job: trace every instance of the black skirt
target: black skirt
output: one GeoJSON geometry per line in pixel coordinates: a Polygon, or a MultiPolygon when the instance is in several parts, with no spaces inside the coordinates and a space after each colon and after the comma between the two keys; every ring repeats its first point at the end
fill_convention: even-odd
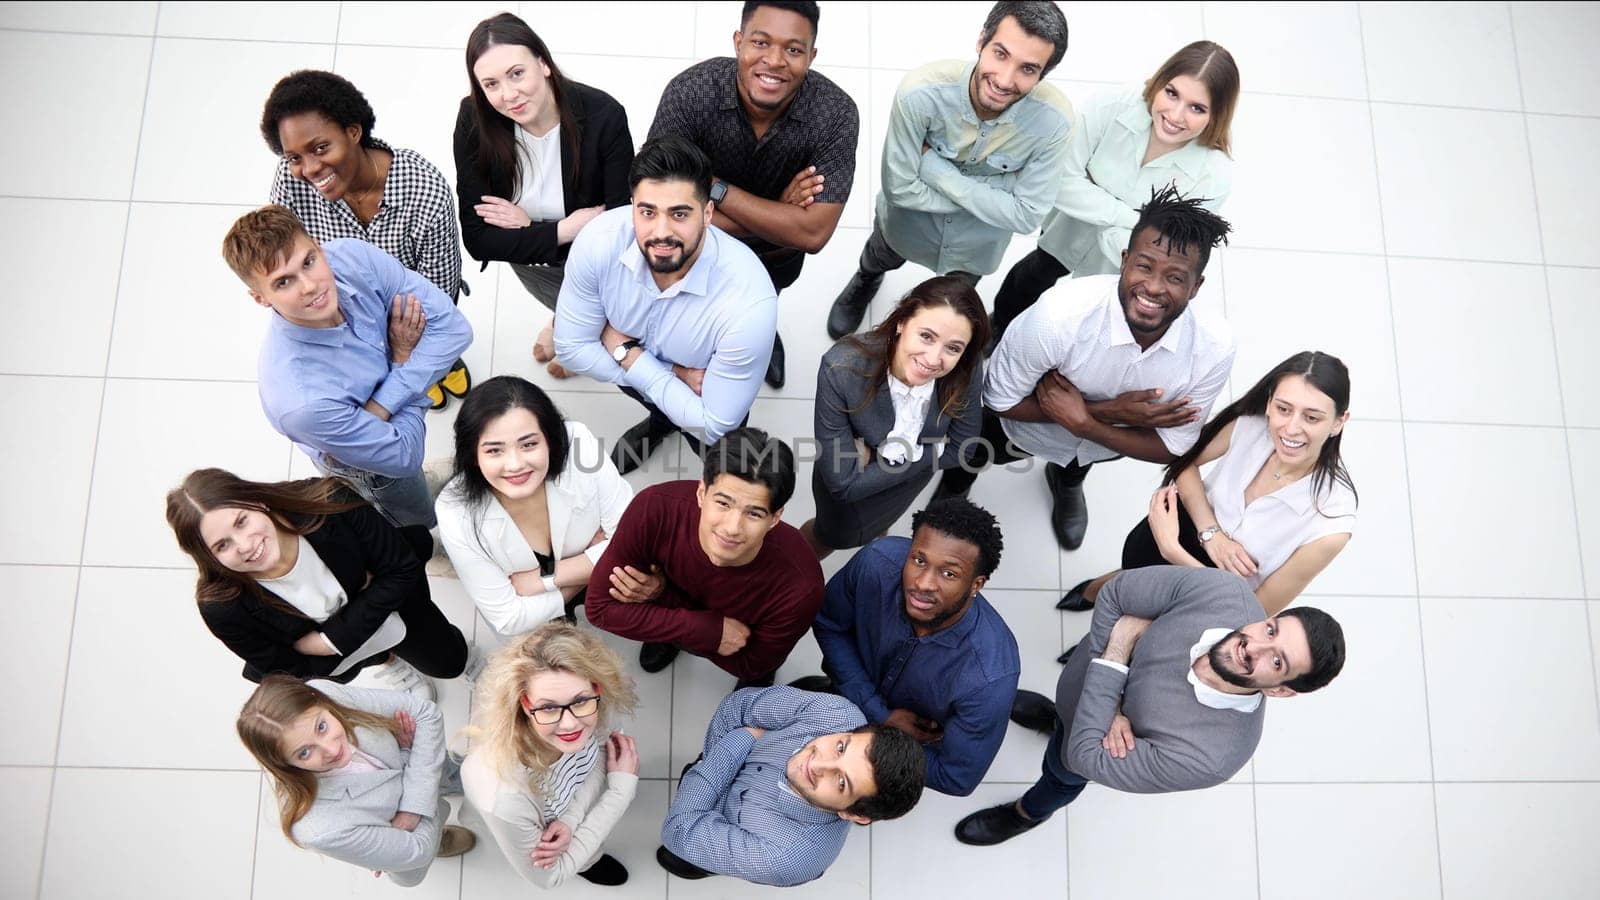
{"type": "Polygon", "coordinates": [[[863,546],[884,533],[903,515],[932,477],[934,470],[930,467],[886,490],[854,502],[843,502],[828,490],[821,477],[820,466],[813,469],[812,488],[816,509],[814,535],[819,542],[832,549],[849,549],[863,546]]]}

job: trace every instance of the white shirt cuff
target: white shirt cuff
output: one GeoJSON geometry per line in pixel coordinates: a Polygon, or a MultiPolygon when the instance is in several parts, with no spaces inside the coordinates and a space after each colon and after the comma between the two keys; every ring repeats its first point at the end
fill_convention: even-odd
{"type": "Polygon", "coordinates": [[[1128,675],[1129,671],[1128,666],[1102,658],[1097,657],[1090,662],[1103,665],[1114,669],[1124,675],[1128,675]]]}
{"type": "Polygon", "coordinates": [[[324,633],[318,632],[319,636],[327,647],[336,655],[342,656],[343,654],[324,633]]]}

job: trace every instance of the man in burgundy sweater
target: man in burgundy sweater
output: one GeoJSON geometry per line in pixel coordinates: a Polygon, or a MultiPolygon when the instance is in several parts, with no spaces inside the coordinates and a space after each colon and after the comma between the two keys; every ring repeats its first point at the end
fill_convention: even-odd
{"type": "Polygon", "coordinates": [[[645,488],[634,497],[592,575],[585,602],[588,618],[597,627],[643,643],[639,661],[647,673],[665,669],[682,648],[705,657],[740,679],[740,686],[770,684],[774,673],[812,623],[821,606],[824,589],[821,568],[798,530],[780,520],[795,485],[795,460],[790,447],[759,429],[740,427],[705,450],[703,480],[670,482],[645,488]]]}

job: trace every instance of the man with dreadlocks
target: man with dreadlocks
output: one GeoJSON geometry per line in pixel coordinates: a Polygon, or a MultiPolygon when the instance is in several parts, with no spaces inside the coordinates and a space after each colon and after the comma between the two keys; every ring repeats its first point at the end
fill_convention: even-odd
{"type": "Polygon", "coordinates": [[[982,435],[967,446],[961,468],[946,469],[935,498],[965,494],[984,466],[1036,456],[1046,460],[1045,479],[1053,498],[1052,527],[1060,546],[1071,551],[1082,544],[1088,520],[1082,484],[1091,464],[1124,456],[1164,465],[1193,446],[1213,403],[1228,378],[1234,356],[1232,336],[1220,318],[1183,313],[1201,286],[1211,250],[1227,240],[1228,222],[1170,187],[1156,192],[1142,209],[1117,275],[1088,275],[1059,283],[1014,322],[996,348],[987,368],[982,435]]]}

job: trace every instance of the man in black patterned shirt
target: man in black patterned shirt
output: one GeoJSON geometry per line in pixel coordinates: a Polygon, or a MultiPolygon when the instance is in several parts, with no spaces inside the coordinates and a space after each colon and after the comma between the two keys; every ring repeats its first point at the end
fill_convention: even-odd
{"type": "MultiPolygon", "coordinates": [[[[695,65],[676,76],[665,88],[649,133],[651,140],[668,134],[682,136],[695,144],[713,160],[714,224],[747,243],[759,256],[780,293],[800,275],[805,253],[818,253],[834,233],[852,186],[859,124],[856,103],[826,76],[808,71],[816,55],[815,38],[819,12],[816,2],[746,2],[739,31],[734,34],[735,57],[714,58],[695,65]]],[[[765,381],[776,389],[784,385],[784,353],[777,337],[765,381]]]]}

